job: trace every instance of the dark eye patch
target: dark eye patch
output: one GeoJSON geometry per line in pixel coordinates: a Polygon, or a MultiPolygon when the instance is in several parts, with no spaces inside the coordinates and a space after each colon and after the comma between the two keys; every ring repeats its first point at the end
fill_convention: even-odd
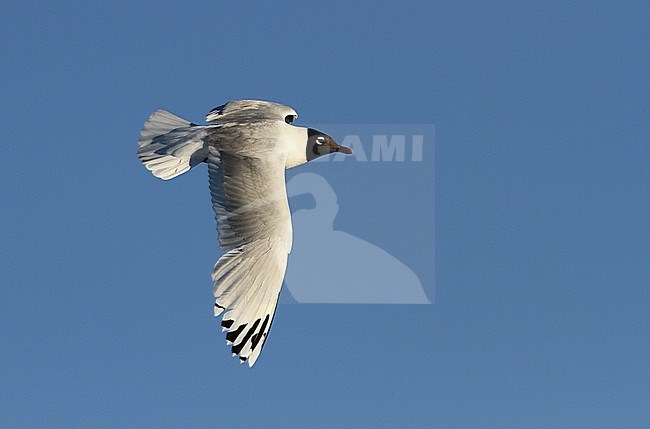
{"type": "Polygon", "coordinates": [[[285,117],[285,121],[287,124],[291,124],[295,119],[296,118],[295,115],[288,115],[285,117]]]}

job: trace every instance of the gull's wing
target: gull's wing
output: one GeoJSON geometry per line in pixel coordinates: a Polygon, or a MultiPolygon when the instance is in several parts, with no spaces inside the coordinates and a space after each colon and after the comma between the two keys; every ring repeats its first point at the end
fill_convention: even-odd
{"type": "Polygon", "coordinates": [[[297,117],[295,110],[290,107],[280,104],[272,102],[256,100],[234,100],[213,109],[206,115],[206,121],[213,124],[225,125],[258,123],[264,121],[278,121],[285,122],[285,118],[289,115],[297,117]]]}
{"type": "Polygon", "coordinates": [[[226,339],[232,346],[233,355],[239,355],[241,362],[248,360],[250,367],[254,364],[263,346],[271,326],[286,268],[288,254],[291,249],[292,236],[291,219],[286,193],[284,161],[267,157],[257,158],[229,152],[210,147],[208,159],[210,186],[213,207],[215,211],[221,248],[229,251],[218,260],[213,270],[215,305],[215,317],[225,311],[221,325],[227,332],[226,339]]]}

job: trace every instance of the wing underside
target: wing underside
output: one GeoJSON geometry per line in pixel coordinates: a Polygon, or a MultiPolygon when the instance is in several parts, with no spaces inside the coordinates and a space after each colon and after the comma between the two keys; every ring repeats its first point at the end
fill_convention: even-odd
{"type": "Polygon", "coordinates": [[[232,355],[238,355],[241,362],[247,361],[251,367],[257,359],[270,330],[287,264],[287,259],[291,244],[291,221],[286,193],[283,164],[277,161],[229,153],[210,146],[208,161],[211,195],[217,221],[220,247],[227,252],[218,261],[213,270],[215,305],[215,317],[224,312],[221,325],[226,334],[227,343],[232,346],[232,355]]]}

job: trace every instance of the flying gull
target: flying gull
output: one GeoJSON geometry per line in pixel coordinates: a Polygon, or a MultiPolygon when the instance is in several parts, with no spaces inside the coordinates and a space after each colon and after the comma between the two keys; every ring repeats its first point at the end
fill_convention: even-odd
{"type": "Polygon", "coordinates": [[[247,361],[250,367],[256,362],[268,335],[276,309],[292,243],[292,227],[285,182],[285,169],[296,167],[321,156],[337,152],[352,154],[351,149],[338,144],[328,135],[316,130],[291,125],[298,115],[292,108],[272,102],[251,100],[229,102],[210,111],[206,118],[208,125],[197,125],[163,110],[156,110],[145,123],[139,139],[138,157],[156,177],[167,180],[178,176],[204,161],[208,164],[209,182],[213,208],[215,212],[220,248],[227,251],[217,262],[212,271],[213,289],[215,298],[214,315],[218,316],[224,312],[221,323],[234,356],[239,356],[240,363],[247,361]]]}

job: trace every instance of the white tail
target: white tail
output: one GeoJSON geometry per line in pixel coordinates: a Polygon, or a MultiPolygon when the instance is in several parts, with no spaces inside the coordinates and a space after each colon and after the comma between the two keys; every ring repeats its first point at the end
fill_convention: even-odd
{"type": "Polygon", "coordinates": [[[165,180],[173,178],[187,171],[205,160],[208,155],[208,149],[205,140],[206,132],[209,127],[196,125],[164,110],[156,110],[145,123],[140,135],[138,157],[155,176],[165,180]]]}

